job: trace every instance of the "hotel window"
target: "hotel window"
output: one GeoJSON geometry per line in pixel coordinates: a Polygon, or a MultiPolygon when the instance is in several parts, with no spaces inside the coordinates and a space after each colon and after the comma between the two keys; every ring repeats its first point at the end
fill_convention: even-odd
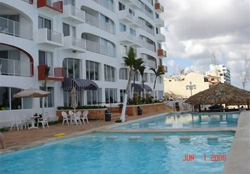
{"type": "Polygon", "coordinates": [[[53,53],[51,52],[43,51],[39,50],[39,65],[48,65],[48,67],[50,67],[49,75],[52,76],[53,76],[53,53]]]}
{"type": "Polygon", "coordinates": [[[103,26],[111,30],[111,33],[114,33],[114,27],[115,29],[114,23],[111,19],[106,16],[102,14],[100,14],[100,21],[102,25],[105,25],[103,26]]]}
{"type": "Polygon", "coordinates": [[[114,82],[115,82],[115,68],[107,65],[104,65],[104,71],[105,81],[114,82]]]}
{"type": "MultiPolygon", "coordinates": [[[[64,106],[71,106],[71,100],[72,102],[71,98],[72,94],[71,96],[71,91],[63,91],[64,99],[64,106]]],[[[76,101],[78,106],[82,106],[83,104],[83,99],[82,90],[77,90],[76,101]]]]}
{"type": "Polygon", "coordinates": [[[75,0],[63,0],[63,4],[65,5],[72,4],[70,5],[75,6],[75,0]]]}
{"type": "Polygon", "coordinates": [[[119,79],[124,80],[128,80],[128,68],[120,68],[119,73],[119,79]]]}
{"type": "Polygon", "coordinates": [[[0,111],[11,110],[27,109],[31,109],[32,103],[30,98],[24,99],[19,98],[15,98],[13,97],[15,93],[21,92],[21,89],[17,88],[5,87],[0,87],[0,111]]]}
{"type": "MultiPolygon", "coordinates": [[[[44,106],[45,108],[54,107],[54,87],[47,87],[47,91],[50,92],[49,96],[44,98],[45,99],[44,104],[44,106]]],[[[42,98],[40,98],[40,106],[42,109],[42,98]]],[[[41,90],[44,90],[44,87],[40,87],[41,90]]]]}
{"type": "Polygon", "coordinates": [[[99,88],[96,90],[87,90],[87,104],[90,105],[101,104],[102,102],[102,90],[103,89],[99,88]]]}
{"type": "Polygon", "coordinates": [[[151,73],[150,74],[150,82],[153,83],[154,83],[155,78],[155,74],[151,73]]]}
{"type": "Polygon", "coordinates": [[[136,81],[140,81],[140,73],[137,71],[135,74],[135,79],[136,81]]]}
{"type": "Polygon", "coordinates": [[[157,79],[157,83],[160,84],[164,83],[163,82],[163,79],[160,75],[157,79]]]}
{"type": "Polygon", "coordinates": [[[91,61],[86,61],[86,78],[90,80],[100,80],[99,76],[100,76],[99,74],[100,70],[99,72],[100,65],[99,63],[91,61]]]}
{"type": "Polygon", "coordinates": [[[148,73],[144,73],[143,77],[143,81],[146,82],[148,82],[148,73]]]}
{"type": "Polygon", "coordinates": [[[106,103],[116,103],[117,101],[117,89],[113,88],[106,88],[105,91],[105,99],[106,103]]]}
{"type": "Polygon", "coordinates": [[[126,90],[120,90],[120,102],[121,102],[125,101],[123,100],[125,95],[126,90]]]}
{"type": "Polygon", "coordinates": [[[124,45],[120,44],[120,50],[122,54],[127,54],[128,53],[128,49],[126,45],[124,45]]]}
{"type": "Polygon", "coordinates": [[[71,36],[76,37],[76,31],[75,27],[65,23],[63,23],[63,31],[64,37],[67,36],[71,36]]]}
{"type": "Polygon", "coordinates": [[[110,57],[115,57],[115,45],[111,42],[105,39],[101,38],[100,40],[101,46],[100,44],[101,48],[101,53],[103,53],[105,55],[112,56],[110,57]]]}
{"type": "Polygon", "coordinates": [[[136,34],[136,31],[134,29],[130,28],[130,35],[134,36],[135,38],[136,34]]]}
{"type": "Polygon", "coordinates": [[[119,3],[119,11],[125,10],[125,5],[120,2],[119,3]]]}
{"type": "Polygon", "coordinates": [[[46,28],[50,30],[52,29],[52,24],[51,20],[48,19],[40,16],[38,18],[38,27],[39,29],[44,28],[46,28]]]}
{"type": "Polygon", "coordinates": [[[120,26],[120,30],[121,32],[125,32],[126,30],[126,25],[125,25],[121,23],[119,24],[120,26]]]}
{"type": "Polygon", "coordinates": [[[80,60],[71,58],[65,58],[63,61],[64,73],[64,77],[69,78],[80,78],[80,60]]]}
{"type": "Polygon", "coordinates": [[[133,10],[129,9],[129,14],[132,14],[130,15],[135,16],[135,12],[133,10]]]}
{"type": "Polygon", "coordinates": [[[163,92],[164,91],[158,91],[158,98],[159,100],[163,100],[164,99],[163,92]]]}

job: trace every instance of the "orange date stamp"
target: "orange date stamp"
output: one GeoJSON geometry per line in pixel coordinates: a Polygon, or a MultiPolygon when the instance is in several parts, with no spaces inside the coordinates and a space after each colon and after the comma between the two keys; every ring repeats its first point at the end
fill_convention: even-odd
{"type": "MultiPolygon", "coordinates": [[[[218,162],[222,161],[226,161],[226,155],[222,154],[213,154],[209,156],[205,155],[203,155],[203,160],[206,161],[218,161],[218,162]]],[[[195,155],[191,154],[185,154],[183,160],[184,161],[195,161],[195,155]]]]}

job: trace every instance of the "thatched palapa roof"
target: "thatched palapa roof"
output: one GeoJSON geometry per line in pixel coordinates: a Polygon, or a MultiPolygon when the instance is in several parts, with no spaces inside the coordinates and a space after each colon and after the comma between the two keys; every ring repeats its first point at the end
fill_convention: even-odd
{"type": "Polygon", "coordinates": [[[236,105],[247,105],[250,100],[250,92],[236,87],[226,83],[220,83],[208,89],[198,93],[192,96],[184,102],[191,104],[192,105],[199,105],[212,104],[210,105],[217,104],[236,105]]]}

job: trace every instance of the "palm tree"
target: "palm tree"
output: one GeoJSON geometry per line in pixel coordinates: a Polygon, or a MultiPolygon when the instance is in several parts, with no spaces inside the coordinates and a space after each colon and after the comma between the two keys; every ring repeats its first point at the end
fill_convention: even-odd
{"type": "MultiPolygon", "coordinates": [[[[155,74],[154,87],[153,86],[154,91],[155,91],[156,81],[158,77],[166,73],[163,71],[161,67],[156,68],[158,69],[152,68],[149,69],[152,70],[154,73],[155,74]]],[[[154,94],[154,99],[155,97],[155,93],[154,94]]]]}
{"type": "Polygon", "coordinates": [[[137,72],[144,62],[142,59],[143,58],[137,58],[139,59],[135,59],[133,66],[134,75],[133,84],[133,92],[134,94],[134,89],[136,77],[136,74],[137,72]]]}
{"type": "Polygon", "coordinates": [[[133,74],[134,70],[133,68],[136,60],[136,54],[133,48],[131,47],[130,46],[129,51],[127,54],[127,57],[124,58],[124,61],[125,65],[129,67],[129,77],[125,93],[124,97],[124,101],[123,106],[122,113],[120,118],[122,122],[125,122],[125,116],[127,104],[127,100],[128,94],[131,84],[133,74]]]}
{"type": "Polygon", "coordinates": [[[139,67],[139,72],[141,76],[141,81],[143,88],[143,99],[145,99],[144,88],[144,79],[143,81],[144,72],[146,68],[143,64],[142,66],[139,67]]]}

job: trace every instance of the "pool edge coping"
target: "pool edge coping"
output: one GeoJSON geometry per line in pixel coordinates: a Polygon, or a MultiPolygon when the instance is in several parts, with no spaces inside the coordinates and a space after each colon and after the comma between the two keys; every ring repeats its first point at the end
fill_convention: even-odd
{"type": "Polygon", "coordinates": [[[249,167],[250,161],[250,111],[242,111],[240,115],[236,129],[235,137],[234,137],[227,160],[224,166],[223,174],[243,174],[250,173],[250,165],[249,167]]]}

